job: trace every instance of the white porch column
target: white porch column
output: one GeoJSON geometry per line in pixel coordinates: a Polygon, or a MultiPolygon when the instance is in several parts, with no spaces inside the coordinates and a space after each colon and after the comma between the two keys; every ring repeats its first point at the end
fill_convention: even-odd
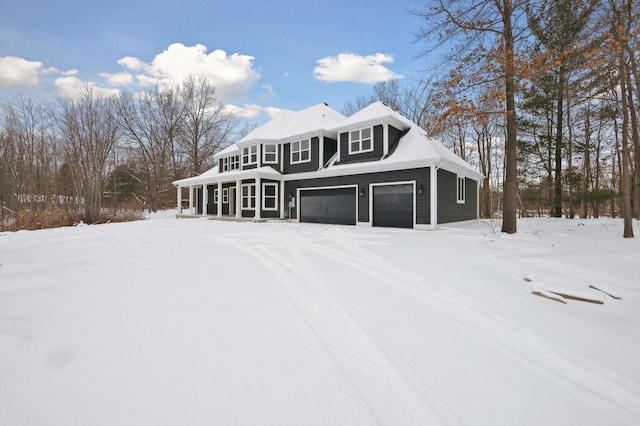
{"type": "Polygon", "coordinates": [[[437,194],[438,190],[437,183],[437,168],[435,165],[430,167],[430,223],[431,227],[435,230],[437,225],[437,194]]]}
{"type": "Polygon", "coordinates": [[[217,217],[221,217],[222,215],[223,196],[222,191],[222,182],[218,182],[217,186],[218,192],[217,214],[217,217]]]}
{"type": "Polygon", "coordinates": [[[236,179],[236,195],[235,199],[236,207],[236,213],[235,217],[239,219],[240,218],[242,217],[242,181],[238,179],[237,181],[236,179]]]}
{"type": "Polygon", "coordinates": [[[182,202],[182,187],[178,186],[177,189],[177,206],[178,214],[182,214],[182,206],[181,208],[182,202]]]}
{"type": "Polygon", "coordinates": [[[283,219],[285,218],[285,200],[289,201],[288,200],[288,196],[285,193],[285,185],[284,181],[281,181],[279,185],[279,190],[278,192],[279,198],[278,202],[280,206],[280,218],[283,219]]]}
{"type": "Polygon", "coordinates": [[[193,214],[193,204],[194,200],[193,193],[193,186],[189,186],[189,214],[193,214]]]}
{"type": "Polygon", "coordinates": [[[261,219],[262,196],[261,191],[261,179],[258,177],[256,177],[256,202],[254,219],[257,220],[261,219]]]}
{"type": "Polygon", "coordinates": [[[202,216],[207,216],[207,215],[208,193],[206,184],[203,184],[203,188],[202,205],[202,216]]]}

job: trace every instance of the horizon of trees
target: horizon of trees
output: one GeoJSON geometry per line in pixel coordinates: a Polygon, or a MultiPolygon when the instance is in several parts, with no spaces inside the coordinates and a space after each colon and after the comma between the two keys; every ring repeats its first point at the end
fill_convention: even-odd
{"type": "Polygon", "coordinates": [[[238,122],[217,99],[215,89],[204,77],[189,76],[181,85],[159,87],[140,93],[124,93],[108,96],[100,94],[87,83],[75,96],[58,99],[55,103],[37,102],[30,98],[21,97],[0,106],[0,193],[2,197],[2,229],[30,229],[73,224],[82,221],[93,223],[114,220],[140,212],[172,207],[176,198],[172,181],[197,174],[213,166],[213,154],[228,143],[238,122]]]}

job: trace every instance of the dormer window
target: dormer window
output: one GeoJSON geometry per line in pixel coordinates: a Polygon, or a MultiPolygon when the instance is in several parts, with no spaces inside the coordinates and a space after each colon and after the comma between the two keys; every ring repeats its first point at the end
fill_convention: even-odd
{"type": "Polygon", "coordinates": [[[278,164],[278,145],[274,144],[265,144],[263,147],[263,164],[278,164]]]}
{"type": "Polygon", "coordinates": [[[349,132],[349,154],[356,154],[373,151],[372,128],[365,128],[349,132]]]}
{"type": "Polygon", "coordinates": [[[239,155],[235,155],[235,156],[230,157],[230,170],[234,170],[239,169],[239,155]]]}
{"type": "Polygon", "coordinates": [[[243,148],[243,156],[242,160],[244,166],[245,165],[257,164],[257,157],[258,147],[257,145],[253,145],[248,147],[243,148]]]}
{"type": "Polygon", "coordinates": [[[303,139],[305,140],[296,141],[291,143],[290,164],[302,163],[311,161],[310,154],[310,139],[303,139]]]}

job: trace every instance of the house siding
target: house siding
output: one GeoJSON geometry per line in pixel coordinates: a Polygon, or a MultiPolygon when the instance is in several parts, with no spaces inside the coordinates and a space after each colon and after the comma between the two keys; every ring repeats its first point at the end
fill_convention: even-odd
{"type": "Polygon", "coordinates": [[[323,165],[325,165],[337,151],[337,140],[332,138],[324,137],[323,140],[323,153],[324,157],[322,160],[323,165]]]}
{"type": "Polygon", "coordinates": [[[282,161],[283,167],[282,171],[286,174],[295,173],[300,173],[316,171],[320,168],[319,153],[319,137],[312,137],[310,140],[310,162],[295,164],[290,163],[291,158],[290,154],[291,150],[291,143],[285,143],[283,151],[283,157],[282,161]]]}
{"type": "Polygon", "coordinates": [[[457,174],[442,169],[438,169],[438,194],[437,199],[438,219],[438,223],[445,223],[477,219],[477,182],[469,178],[465,178],[465,203],[457,203],[457,174]]]}
{"type": "MultiPolygon", "coordinates": [[[[429,195],[430,179],[430,168],[413,169],[356,175],[352,175],[315,179],[310,179],[291,181],[285,182],[285,200],[288,200],[289,195],[296,197],[298,187],[299,188],[328,187],[346,185],[358,185],[358,222],[369,222],[369,184],[376,183],[389,183],[407,181],[416,181],[416,224],[430,224],[430,199],[429,195]],[[424,189],[424,194],[418,194],[418,189],[421,184],[424,189]],[[359,195],[362,190],[363,196],[359,195]]],[[[291,208],[289,212],[291,219],[297,219],[297,213],[295,208],[291,208]]]]}
{"type": "Polygon", "coordinates": [[[388,127],[389,139],[388,137],[389,148],[389,152],[392,153],[396,148],[398,144],[400,139],[406,132],[405,132],[394,127],[390,125],[388,127]]]}
{"type": "MultiPolygon", "coordinates": [[[[344,132],[339,134],[340,163],[344,164],[361,162],[375,160],[382,158],[384,150],[384,127],[381,125],[373,126],[373,151],[357,154],[349,155],[349,132],[344,132]]],[[[362,128],[355,128],[351,130],[357,130],[362,128]]]]}
{"type": "Polygon", "coordinates": [[[214,201],[215,194],[214,193],[217,188],[217,185],[211,185],[207,187],[208,194],[207,213],[207,214],[212,215],[216,215],[217,213],[217,205],[214,201]]]}

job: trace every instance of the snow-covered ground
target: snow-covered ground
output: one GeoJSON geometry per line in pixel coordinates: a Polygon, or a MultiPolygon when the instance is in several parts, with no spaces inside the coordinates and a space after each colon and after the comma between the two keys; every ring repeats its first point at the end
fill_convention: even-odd
{"type": "Polygon", "coordinates": [[[0,234],[0,425],[478,425],[640,425],[640,227],[634,223],[636,239],[622,239],[622,220],[522,219],[516,235],[501,234],[496,222],[481,222],[444,228],[434,232],[286,223],[235,223],[204,220],[178,220],[168,211],[147,221],[0,234]],[[604,304],[567,300],[565,304],[531,294],[549,289],[593,297],[604,304]],[[590,283],[601,286],[620,300],[588,287],[590,283]]]}

